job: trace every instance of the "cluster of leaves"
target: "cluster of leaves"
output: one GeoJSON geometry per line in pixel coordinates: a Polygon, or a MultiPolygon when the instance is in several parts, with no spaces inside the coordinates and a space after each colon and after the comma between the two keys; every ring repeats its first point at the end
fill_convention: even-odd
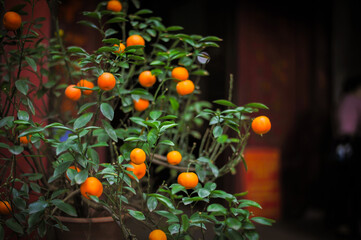
{"type": "MultiPolygon", "coordinates": [[[[268,225],[273,221],[264,218],[252,217],[246,208],[252,206],[261,207],[251,200],[239,199],[243,194],[230,194],[216,188],[215,179],[229,172],[235,172],[235,166],[243,160],[242,154],[249,136],[250,114],[268,107],[257,102],[238,107],[229,100],[217,100],[213,102],[226,109],[213,110],[210,102],[198,100],[199,87],[191,95],[181,96],[176,93],[176,83],[171,76],[171,70],[177,66],[187,67],[191,78],[197,86],[202,77],[208,75],[204,64],[196,59],[207,56],[203,52],[210,47],[218,47],[219,38],[212,36],[189,35],[179,32],[184,29],[179,26],[165,27],[159,17],[149,16],[152,12],[146,9],[139,10],[132,14],[127,14],[128,2],[124,2],[122,12],[113,12],[105,9],[106,2],[100,2],[93,12],[83,12],[86,19],[78,23],[95,29],[102,38],[102,46],[90,53],[79,46],[65,46],[57,24],[55,38],[47,39],[37,31],[41,26],[42,18],[23,23],[21,28],[13,33],[1,31],[0,51],[5,60],[0,65],[3,75],[1,90],[2,105],[0,111],[0,135],[2,139],[0,148],[8,150],[2,156],[1,178],[2,188],[1,198],[11,202],[12,211],[10,218],[0,218],[0,238],[4,230],[3,224],[19,235],[27,235],[36,230],[40,236],[45,236],[48,225],[66,229],[56,217],[58,210],[70,216],[79,216],[82,212],[77,206],[97,204],[107,210],[120,226],[127,237],[132,236],[124,227],[122,215],[129,214],[152,229],[156,227],[164,229],[174,239],[190,239],[194,228],[206,231],[206,224],[213,224],[216,235],[221,239],[225,237],[233,239],[258,239],[252,221],[268,225]],[[61,114],[61,102],[49,102],[56,107],[41,106],[45,98],[61,97],[66,87],[82,79],[87,79],[93,82],[104,72],[111,72],[116,77],[116,87],[110,91],[103,91],[97,86],[91,89],[93,94],[79,99],[74,115],[61,114]],[[173,184],[169,187],[165,183],[154,191],[154,165],[169,169],[173,177],[177,175],[177,171],[195,170],[201,183],[191,192],[178,184],[173,184]],[[91,196],[89,200],[82,198],[83,204],[77,203],[74,196],[79,195],[79,187],[90,175],[102,179],[105,189],[103,198],[91,196]],[[140,180],[128,169],[131,149],[141,147],[147,154],[147,177],[140,180]],[[127,46],[124,51],[118,52],[114,44],[125,43],[127,37],[135,34],[141,35],[146,41],[145,46],[127,46]],[[142,88],[137,81],[139,73],[149,69],[157,78],[157,83],[151,88],[142,88]],[[164,159],[163,155],[174,148],[182,153],[183,159],[179,166],[171,166],[164,159]],[[140,98],[151,101],[150,107],[142,112],[135,112],[132,102],[140,98]],[[225,165],[218,169],[216,162],[226,149],[232,149],[225,165]],[[18,175],[20,158],[30,166],[31,171],[18,175]],[[106,148],[110,156],[106,163],[100,164],[100,147],[106,148]],[[26,71],[39,81],[35,84],[21,74],[26,71]],[[31,136],[30,144],[21,144],[19,137],[31,136]],[[190,136],[199,140],[199,146],[190,143],[190,136]],[[159,223],[155,222],[156,217],[162,216],[166,220],[159,223]],[[80,168],[80,172],[68,168],[73,165],[80,168]],[[205,134],[199,130],[207,122],[205,134]],[[37,198],[30,202],[35,192],[37,198]],[[190,212],[180,209],[190,207],[190,212]],[[196,206],[200,213],[193,213],[196,206]],[[46,39],[50,46],[43,44],[46,39]],[[13,44],[17,48],[9,49],[13,44]],[[214,201],[223,200],[222,204],[214,201]]],[[[13,9],[24,14],[22,4],[13,9]]],[[[91,90],[85,87],[75,87],[84,90],[91,90]]],[[[36,5],[31,1],[32,11],[36,5]]]]}

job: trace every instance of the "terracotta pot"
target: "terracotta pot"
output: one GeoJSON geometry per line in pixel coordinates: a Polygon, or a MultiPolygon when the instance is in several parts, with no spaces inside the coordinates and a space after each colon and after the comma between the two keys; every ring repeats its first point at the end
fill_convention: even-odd
{"type": "Polygon", "coordinates": [[[80,240],[84,239],[89,240],[98,240],[105,239],[109,240],[122,239],[122,234],[120,229],[113,219],[112,217],[81,218],[77,218],[58,216],[57,218],[66,226],[68,227],[70,231],[63,231],[57,228],[53,228],[47,235],[47,240],[74,240],[72,239],[80,240]]]}

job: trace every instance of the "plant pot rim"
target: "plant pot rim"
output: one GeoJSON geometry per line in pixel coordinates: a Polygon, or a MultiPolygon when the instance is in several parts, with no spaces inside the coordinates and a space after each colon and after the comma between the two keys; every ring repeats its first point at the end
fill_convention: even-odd
{"type": "Polygon", "coordinates": [[[103,217],[98,217],[84,218],[70,217],[58,216],[54,216],[58,219],[63,222],[78,223],[99,223],[114,222],[114,220],[111,216],[103,217]]]}

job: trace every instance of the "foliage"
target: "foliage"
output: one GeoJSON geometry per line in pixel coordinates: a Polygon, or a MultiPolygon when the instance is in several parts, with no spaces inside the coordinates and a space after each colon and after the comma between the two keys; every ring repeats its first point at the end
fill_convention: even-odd
{"type": "MultiPolygon", "coordinates": [[[[133,13],[128,13],[129,3],[125,1],[121,12],[106,11],[106,2],[101,2],[93,12],[84,12],[84,19],[78,23],[94,29],[102,36],[102,46],[91,53],[78,46],[65,46],[58,25],[54,38],[48,39],[38,30],[45,19],[38,18],[22,23],[21,28],[13,32],[1,30],[0,48],[2,59],[0,67],[2,73],[0,122],[1,150],[1,200],[10,201],[12,208],[11,215],[0,219],[0,239],[4,238],[5,225],[19,236],[34,233],[44,237],[49,226],[68,229],[55,217],[61,213],[72,216],[84,216],[84,208],[105,209],[119,225],[128,240],[135,236],[125,227],[122,216],[128,214],[152,229],[159,228],[164,230],[170,239],[192,239],[193,230],[209,231],[206,226],[212,225],[217,239],[258,239],[253,222],[269,225],[274,221],[260,217],[253,217],[248,207],[261,207],[256,203],[244,198],[245,193],[231,194],[217,188],[214,180],[230,172],[235,173],[236,166],[241,162],[247,167],[242,155],[250,134],[251,114],[267,107],[259,102],[240,106],[234,105],[231,98],[212,101],[216,108],[209,102],[197,99],[200,92],[198,84],[202,77],[208,75],[205,65],[197,60],[208,48],[219,47],[220,38],[213,36],[190,35],[183,33],[180,26],[165,27],[160,18],[151,16],[152,10],[140,9],[133,13]],[[182,96],[176,92],[177,80],[171,77],[172,68],[182,66],[188,70],[196,88],[193,93],[182,96]],[[139,180],[130,170],[130,151],[136,147],[141,148],[146,152],[146,176],[139,180]],[[68,85],[77,83],[81,78],[94,82],[95,88],[76,86],[80,90],[93,90],[89,96],[83,94],[78,102],[68,102],[63,98],[65,89],[68,85]],[[90,196],[90,200],[80,196],[79,187],[91,175],[101,180],[104,187],[104,194],[100,197],[90,196]],[[188,190],[176,182],[177,172],[194,171],[201,182],[193,189],[188,190]],[[112,90],[104,91],[97,86],[96,80],[104,72],[112,73],[116,79],[116,85],[112,90]],[[157,80],[154,86],[147,88],[140,86],[137,79],[140,73],[149,69],[157,80]],[[115,44],[126,43],[127,37],[135,34],[142,36],[145,40],[145,46],[139,45],[128,46],[121,52],[115,44]],[[176,166],[168,164],[164,156],[173,149],[182,153],[182,162],[176,166]],[[133,101],[140,99],[150,100],[150,106],[142,112],[134,110],[133,101]],[[19,163],[24,160],[30,168],[29,172],[19,173],[19,163]],[[216,163],[227,152],[226,164],[220,167],[216,163]],[[101,163],[101,149],[106,149],[108,159],[101,163]],[[168,172],[169,178],[159,180],[159,171],[168,172]],[[26,144],[20,142],[19,137],[27,136],[31,141],[26,144]],[[68,168],[72,166],[79,166],[80,171],[68,168]],[[154,221],[161,216],[163,221],[154,221]],[[29,81],[37,78],[37,82],[29,81]]],[[[33,1],[23,1],[31,5],[32,11],[29,15],[33,16],[35,6],[33,1]]],[[[25,4],[13,9],[22,14],[26,13],[22,10],[25,4]]],[[[133,1],[139,9],[138,3],[133,1]]]]}

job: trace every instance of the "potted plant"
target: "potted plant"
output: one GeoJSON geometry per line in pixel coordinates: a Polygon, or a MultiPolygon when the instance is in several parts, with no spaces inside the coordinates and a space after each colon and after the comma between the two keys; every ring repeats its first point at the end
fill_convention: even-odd
{"type": "Polygon", "coordinates": [[[215,180],[223,175],[235,172],[238,164],[246,164],[243,155],[251,129],[257,134],[265,134],[272,128],[269,119],[264,116],[253,118],[252,114],[268,107],[260,103],[250,103],[240,107],[232,102],[232,74],[228,99],[215,100],[211,102],[198,99],[200,91],[198,85],[203,76],[207,76],[205,49],[218,46],[220,38],[212,36],[189,35],[181,32],[181,26],[164,26],[160,18],[151,15],[152,10],[140,9],[138,1],[111,1],[99,3],[93,12],[84,12],[84,19],[79,23],[97,30],[102,38],[102,46],[91,53],[78,46],[64,46],[61,31],[55,21],[56,33],[52,39],[45,39],[37,30],[43,19],[34,19],[28,22],[21,22],[22,5],[4,15],[4,27],[1,40],[2,69],[0,127],[2,156],[1,175],[1,203],[0,236],[4,238],[5,227],[20,237],[34,234],[44,237],[49,227],[68,230],[60,215],[75,217],[89,217],[91,212],[104,212],[113,219],[125,239],[135,239],[140,232],[132,230],[129,221],[145,228],[145,235],[151,239],[193,239],[197,236],[204,239],[210,234],[217,239],[258,239],[254,223],[271,225],[274,220],[252,215],[248,207],[262,207],[255,202],[245,198],[246,193],[229,193],[217,188],[215,180]],[[19,165],[27,163],[30,171],[19,172],[19,165]],[[225,154],[227,161],[223,166],[216,165],[225,154]],[[138,9],[134,12],[128,12],[130,3],[138,9]],[[31,72],[31,81],[22,72],[31,72]],[[46,105],[45,98],[51,100],[46,105]]]}

